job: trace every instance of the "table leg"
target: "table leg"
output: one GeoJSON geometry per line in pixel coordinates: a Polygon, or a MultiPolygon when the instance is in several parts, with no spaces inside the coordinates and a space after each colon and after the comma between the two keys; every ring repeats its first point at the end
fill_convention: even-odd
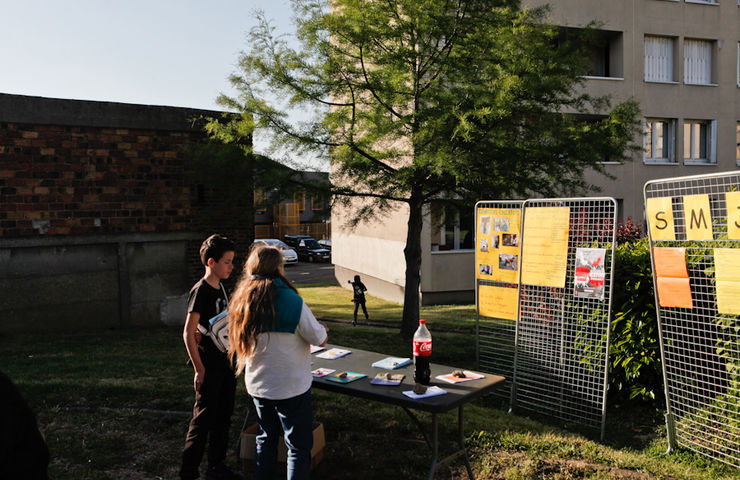
{"type": "Polygon", "coordinates": [[[427,434],[423,426],[416,416],[408,409],[404,407],[403,408],[416,425],[423,436],[432,455],[428,480],[432,480],[439,466],[443,465],[462,455],[464,460],[469,479],[474,480],[474,478],[467,454],[464,441],[463,420],[463,405],[458,408],[458,436],[459,450],[450,455],[442,460],[438,460],[439,454],[439,425],[437,413],[432,413],[432,427],[431,438],[427,434]]]}
{"type": "Polygon", "coordinates": [[[463,423],[463,406],[461,405],[458,412],[458,436],[460,448],[461,449],[468,475],[470,480],[474,480],[472,469],[470,465],[464,440],[463,423]]]}

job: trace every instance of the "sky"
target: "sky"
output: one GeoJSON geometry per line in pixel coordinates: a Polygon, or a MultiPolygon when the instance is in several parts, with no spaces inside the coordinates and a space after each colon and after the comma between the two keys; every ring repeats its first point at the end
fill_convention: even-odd
{"type": "MultiPolygon", "coordinates": [[[[294,29],[291,21],[292,11],[288,0],[0,0],[0,93],[72,99],[91,100],[222,110],[215,101],[219,94],[236,95],[227,78],[235,69],[240,51],[246,49],[247,32],[255,25],[255,9],[261,9],[281,33],[291,33],[294,29]]],[[[267,136],[258,132],[255,138],[255,151],[266,154],[267,136]]],[[[318,161],[314,161],[316,168],[324,169],[318,161]]]]}

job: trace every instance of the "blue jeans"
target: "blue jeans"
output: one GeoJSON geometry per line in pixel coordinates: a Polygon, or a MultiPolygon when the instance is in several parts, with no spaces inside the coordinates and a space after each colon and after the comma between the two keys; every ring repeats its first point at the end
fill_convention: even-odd
{"type": "Polygon", "coordinates": [[[256,439],[255,480],[274,480],[276,472],[277,452],[278,443],[280,439],[281,427],[284,434],[285,443],[288,448],[287,469],[287,478],[291,480],[305,480],[310,478],[310,457],[313,444],[312,420],[312,398],[310,389],[302,394],[285,400],[272,400],[253,397],[258,416],[259,433],[256,439]]]}

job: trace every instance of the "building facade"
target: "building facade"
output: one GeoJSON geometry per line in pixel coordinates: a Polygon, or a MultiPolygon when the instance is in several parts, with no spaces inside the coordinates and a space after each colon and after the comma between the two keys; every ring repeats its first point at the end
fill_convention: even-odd
{"type": "MultiPolygon", "coordinates": [[[[614,180],[594,172],[586,172],[586,180],[601,191],[594,194],[613,197],[618,201],[620,220],[626,221],[629,216],[636,225],[644,225],[642,186],[651,179],[729,171],[740,166],[740,5],[735,0],[524,0],[523,6],[550,6],[548,22],[560,26],[564,32],[597,25],[599,41],[591,53],[591,69],[581,88],[596,96],[610,95],[613,104],[631,99],[638,101],[642,114],[642,128],[633,141],[641,148],[630,162],[603,162],[614,180]]],[[[353,230],[341,227],[347,213],[337,210],[332,212],[333,236],[333,258],[338,279],[342,285],[355,274],[360,274],[372,294],[399,302],[403,300],[404,268],[403,250],[406,236],[406,213],[401,206],[397,211],[353,230]]],[[[471,220],[465,213],[435,212],[432,206],[424,222],[420,296],[423,304],[472,301],[474,297],[474,253],[463,240],[464,232],[469,231],[471,220]]]]}

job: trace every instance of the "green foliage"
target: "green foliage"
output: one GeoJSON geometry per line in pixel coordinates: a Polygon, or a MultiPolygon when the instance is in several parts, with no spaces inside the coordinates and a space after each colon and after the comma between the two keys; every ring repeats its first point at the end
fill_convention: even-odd
{"type": "Polygon", "coordinates": [[[610,363],[609,382],[610,394],[614,400],[623,401],[628,399],[649,400],[662,399],[663,387],[657,317],[654,298],[649,241],[647,237],[618,245],[616,251],[612,308],[613,313],[610,349],[610,363]]]}
{"type": "Polygon", "coordinates": [[[254,116],[256,128],[270,129],[276,147],[287,147],[297,153],[310,152],[322,156],[331,155],[334,200],[353,210],[349,224],[370,220],[405,202],[409,211],[405,256],[407,272],[402,332],[410,337],[418,320],[418,297],[423,207],[431,202],[468,201],[470,205],[481,198],[507,198],[529,195],[553,196],[588,191],[582,174],[587,168],[604,173],[603,160],[628,160],[634,147],[632,140],[638,126],[638,105],[630,101],[611,107],[606,97],[595,98],[578,91],[586,70],[588,45],[595,35],[587,27],[583,36],[563,37],[558,28],[546,24],[546,8],[520,9],[520,1],[442,0],[293,0],[300,50],[291,49],[262,16],[249,35],[249,50],[240,55],[239,70],[230,79],[239,96],[218,98],[223,106],[254,116]],[[313,113],[311,122],[293,122],[284,107],[298,108],[313,113]],[[364,202],[350,202],[354,197],[364,197],[364,202]],[[280,99],[272,104],[265,100],[270,97],[280,99]]]}

